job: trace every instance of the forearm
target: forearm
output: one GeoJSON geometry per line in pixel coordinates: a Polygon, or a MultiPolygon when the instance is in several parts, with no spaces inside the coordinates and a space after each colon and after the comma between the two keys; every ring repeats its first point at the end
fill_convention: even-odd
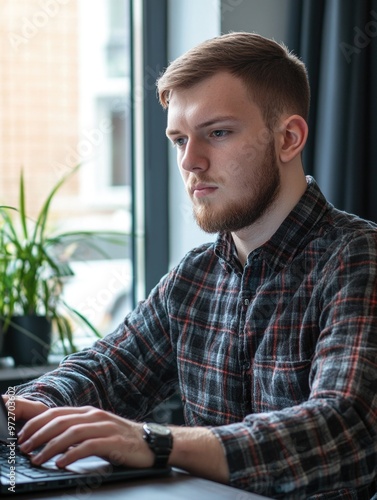
{"type": "Polygon", "coordinates": [[[223,441],[229,468],[229,483],[235,487],[248,490],[271,497],[292,494],[292,498],[305,498],[321,491],[330,491],[344,488],[355,494],[356,489],[366,487],[372,482],[375,474],[376,453],[375,442],[376,433],[372,422],[363,421],[358,410],[345,400],[336,401],[323,399],[280,411],[261,414],[249,415],[244,421],[215,428],[215,432],[223,441]]]}
{"type": "Polygon", "coordinates": [[[91,388],[92,385],[86,376],[79,373],[71,373],[71,369],[66,369],[64,365],[59,368],[25,384],[15,387],[16,396],[21,396],[31,400],[41,401],[49,407],[60,406],[75,406],[87,404],[98,406],[96,402],[99,396],[96,390],[91,388]]]}
{"type": "Polygon", "coordinates": [[[173,466],[186,470],[192,474],[222,483],[228,483],[229,479],[229,472],[227,463],[222,445],[220,441],[209,429],[200,427],[193,428],[185,427],[172,427],[173,439],[173,447],[169,462],[173,466]]]}
{"type": "MultiPolygon", "coordinates": [[[[17,394],[33,399],[40,400],[49,406],[93,406],[101,408],[134,420],[141,420],[158,402],[167,398],[176,388],[167,382],[173,379],[173,375],[164,370],[160,363],[154,364],[153,355],[158,356],[147,349],[143,352],[138,346],[138,338],[121,325],[117,330],[100,341],[96,342],[90,349],[73,354],[64,360],[57,369],[23,386],[16,387],[17,394]],[[139,360],[148,359],[144,367],[139,360]]],[[[173,365],[168,359],[169,367],[173,365]]]]}

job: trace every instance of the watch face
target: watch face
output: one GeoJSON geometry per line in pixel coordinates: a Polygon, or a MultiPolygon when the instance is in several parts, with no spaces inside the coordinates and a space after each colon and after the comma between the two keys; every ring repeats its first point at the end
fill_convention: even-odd
{"type": "Polygon", "coordinates": [[[157,434],[166,436],[171,434],[169,433],[171,433],[170,429],[160,424],[154,423],[148,423],[147,426],[150,430],[151,431],[157,434]]]}

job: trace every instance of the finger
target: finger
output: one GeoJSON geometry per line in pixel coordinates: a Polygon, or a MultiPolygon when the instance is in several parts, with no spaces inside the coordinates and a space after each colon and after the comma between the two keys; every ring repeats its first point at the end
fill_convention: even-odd
{"type": "Polygon", "coordinates": [[[58,436],[63,434],[65,430],[74,425],[77,424],[77,417],[74,415],[65,416],[57,417],[49,421],[29,436],[22,433],[19,441],[19,445],[22,452],[26,453],[30,453],[39,447],[51,441],[58,436]]]}
{"type": "MultiPolygon", "coordinates": [[[[90,415],[92,410],[96,410],[91,407],[81,407],[77,408],[67,407],[59,407],[50,409],[30,420],[25,424],[19,435],[19,445],[27,441],[33,436],[33,443],[40,443],[34,446],[38,446],[44,443],[42,436],[44,436],[44,432],[49,429],[52,430],[52,426],[47,427],[50,422],[55,422],[55,425],[60,426],[60,430],[64,431],[67,426],[71,425],[71,418],[74,418],[84,414],[86,415],[90,415]]],[[[51,438],[53,435],[47,435],[46,440],[51,438]]],[[[95,414],[93,411],[92,417],[93,419],[95,414]]]]}
{"type": "Polygon", "coordinates": [[[149,467],[153,465],[154,461],[154,456],[147,445],[145,449],[145,442],[133,436],[117,435],[104,438],[102,437],[84,441],[78,445],[69,449],[56,460],[56,465],[61,468],[66,467],[78,460],[92,455],[99,456],[107,460],[116,465],[120,465],[136,467],[149,467]]]}
{"type": "MultiPolygon", "coordinates": [[[[14,407],[13,411],[15,415],[16,420],[28,420],[50,409],[42,402],[29,400],[21,397],[17,397],[12,397],[12,407],[14,407]]],[[[2,396],[6,406],[8,407],[9,401],[9,397],[5,395],[2,396]]]]}
{"type": "MultiPolygon", "coordinates": [[[[44,444],[47,443],[61,435],[68,429],[73,428],[83,422],[87,425],[91,422],[85,415],[75,414],[56,416],[42,423],[38,422],[37,430],[31,429],[32,434],[21,434],[21,443],[19,442],[21,450],[25,453],[29,453],[44,444]]],[[[74,442],[69,444],[75,444],[74,442]]]]}
{"type": "MultiPolygon", "coordinates": [[[[55,456],[66,451],[73,446],[76,446],[85,441],[95,439],[99,436],[108,439],[110,435],[115,435],[118,430],[113,423],[105,422],[107,423],[98,423],[75,425],[69,428],[64,432],[51,439],[48,443],[39,453],[32,457],[32,460],[37,466],[45,462],[55,456]]],[[[25,450],[21,448],[23,452],[25,450]]]]}
{"type": "Polygon", "coordinates": [[[119,432],[119,423],[113,420],[112,415],[103,412],[102,419],[98,422],[90,422],[86,415],[70,415],[58,417],[46,424],[43,428],[39,430],[20,446],[22,452],[29,453],[47,442],[40,457],[45,461],[57,454],[65,451],[71,446],[76,445],[84,440],[102,436],[109,437],[119,432]]]}
{"type": "Polygon", "coordinates": [[[94,455],[99,456],[106,458],[106,453],[105,448],[107,439],[102,438],[99,438],[91,440],[87,440],[74,447],[70,448],[56,460],[56,465],[60,468],[64,468],[78,460],[94,455]]]}

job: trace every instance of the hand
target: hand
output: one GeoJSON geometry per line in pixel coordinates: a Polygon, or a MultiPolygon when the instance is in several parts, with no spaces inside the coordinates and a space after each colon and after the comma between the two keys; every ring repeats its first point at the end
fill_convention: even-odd
{"type": "Polygon", "coordinates": [[[148,467],[154,464],[154,455],[143,438],[142,425],[93,407],[86,406],[77,408],[67,407],[61,407],[50,409],[37,416],[26,423],[19,435],[19,443],[22,452],[29,453],[45,443],[44,449],[32,457],[33,464],[40,465],[58,454],[64,454],[56,460],[57,467],[65,467],[77,460],[92,455],[100,456],[116,464],[137,467],[148,467]]]}
{"type": "MultiPolygon", "coordinates": [[[[43,403],[36,401],[29,400],[22,397],[17,396],[14,398],[12,398],[15,404],[14,406],[14,410],[16,421],[26,421],[48,410],[48,407],[43,403]]],[[[10,396],[2,395],[5,404],[7,405],[8,400],[10,396]]]]}

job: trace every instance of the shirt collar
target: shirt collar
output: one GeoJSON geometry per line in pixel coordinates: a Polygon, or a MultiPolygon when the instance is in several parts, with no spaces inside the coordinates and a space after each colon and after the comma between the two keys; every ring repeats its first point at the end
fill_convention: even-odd
{"type": "MultiPolygon", "coordinates": [[[[306,245],[307,241],[312,238],[312,230],[321,220],[331,206],[327,201],[322,193],[313,177],[307,175],[307,189],[297,204],[270,239],[264,244],[252,252],[248,258],[248,262],[258,254],[265,258],[270,267],[277,269],[281,267],[294,257],[297,251],[306,245]]],[[[239,264],[236,256],[236,251],[234,243],[230,233],[220,233],[215,243],[215,252],[226,268],[230,265],[234,268],[239,268],[239,264]]]]}

